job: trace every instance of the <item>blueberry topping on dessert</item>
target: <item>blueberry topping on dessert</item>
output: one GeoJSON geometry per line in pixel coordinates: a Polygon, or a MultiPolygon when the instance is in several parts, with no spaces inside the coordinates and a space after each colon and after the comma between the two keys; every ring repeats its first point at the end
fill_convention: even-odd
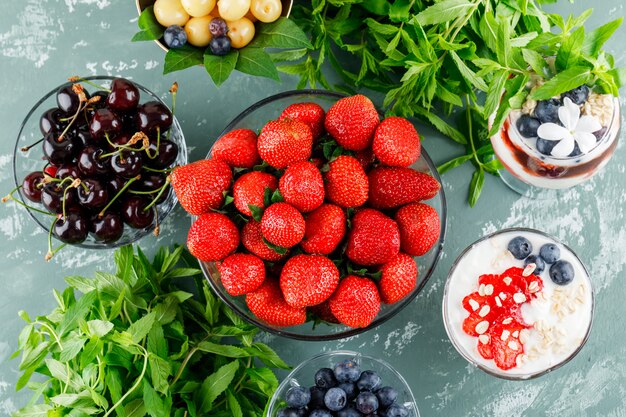
{"type": "Polygon", "coordinates": [[[548,243],[541,246],[539,251],[539,255],[546,263],[551,264],[555,263],[560,257],[560,250],[557,245],[548,243]]]}
{"type": "Polygon", "coordinates": [[[570,283],[574,278],[575,274],[572,264],[568,262],[563,260],[559,260],[553,264],[550,268],[549,273],[550,277],[555,284],[560,285],[566,285],[570,283]]]}
{"type": "Polygon", "coordinates": [[[516,126],[521,135],[527,138],[533,138],[537,137],[537,130],[541,124],[538,119],[529,115],[523,114],[518,120],[516,126]]]}
{"type": "Polygon", "coordinates": [[[553,98],[548,100],[540,101],[537,104],[534,113],[535,117],[542,123],[559,123],[558,109],[561,105],[561,101],[553,98]]]}
{"type": "Polygon", "coordinates": [[[544,259],[538,256],[534,255],[529,255],[524,261],[524,265],[525,267],[532,263],[536,266],[533,272],[536,275],[541,274],[545,269],[545,264],[544,259]]]}
{"type": "Polygon", "coordinates": [[[527,258],[532,252],[532,245],[529,240],[522,236],[517,236],[511,240],[508,244],[507,248],[515,258],[521,260],[527,258]]]}
{"type": "Polygon", "coordinates": [[[179,48],[183,46],[187,43],[187,35],[183,27],[176,25],[171,25],[164,30],[163,39],[166,45],[170,48],[179,48]]]}
{"type": "Polygon", "coordinates": [[[563,94],[563,97],[567,97],[571,99],[574,103],[580,105],[584,103],[587,99],[589,95],[590,91],[589,87],[586,84],[581,86],[573,89],[563,94]]]}

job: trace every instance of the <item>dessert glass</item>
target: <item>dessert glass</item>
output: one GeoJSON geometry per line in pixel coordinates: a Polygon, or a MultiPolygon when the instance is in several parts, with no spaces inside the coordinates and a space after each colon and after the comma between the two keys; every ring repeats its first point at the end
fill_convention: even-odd
{"type": "MultiPolygon", "coordinates": [[[[416,288],[402,300],[392,305],[382,304],[379,314],[368,327],[355,329],[343,325],[322,323],[316,325],[312,320],[299,326],[285,327],[271,326],[260,320],[248,309],[244,297],[233,297],[223,288],[216,263],[199,262],[204,274],[215,293],[233,310],[250,323],[266,331],[286,337],[302,340],[333,340],[351,336],[364,332],[381,324],[391,318],[409,304],[423,288],[433,273],[441,254],[445,236],[447,214],[445,196],[442,188],[435,197],[426,202],[438,212],[440,219],[440,237],[431,250],[424,255],[416,258],[419,274],[416,288]]],[[[235,129],[244,128],[259,130],[270,120],[276,120],[284,109],[293,103],[312,102],[319,104],[326,110],[345,95],[321,90],[299,90],[285,92],[263,99],[242,112],[224,129],[220,136],[235,129]]],[[[421,157],[410,167],[417,170],[431,175],[441,183],[436,167],[426,151],[422,148],[421,157]]],[[[206,157],[210,158],[211,152],[206,157]]]]}
{"type": "Polygon", "coordinates": [[[557,369],[575,357],[587,341],[593,320],[594,300],[593,290],[588,273],[583,263],[571,249],[554,238],[540,231],[526,228],[508,228],[485,236],[472,244],[461,253],[452,266],[445,285],[442,308],[445,329],[454,347],[467,361],[487,373],[504,379],[523,380],[537,377],[557,369]],[[512,266],[523,268],[523,260],[515,259],[507,249],[509,239],[522,235],[533,244],[533,254],[537,253],[540,246],[546,243],[555,244],[561,251],[561,259],[569,262],[574,266],[575,274],[573,281],[566,285],[556,285],[549,276],[549,264],[540,275],[544,288],[537,292],[537,298],[521,306],[522,317],[529,326],[522,342],[524,347],[523,358],[510,370],[500,369],[493,360],[483,358],[478,350],[479,339],[468,334],[462,328],[464,319],[469,315],[462,305],[464,297],[476,291],[481,291],[478,284],[479,274],[500,274],[512,266]]]}
{"type": "Polygon", "coordinates": [[[537,198],[555,198],[559,190],[571,188],[591,178],[607,164],[617,147],[621,124],[621,116],[619,99],[611,95],[597,94],[591,91],[590,100],[581,105],[582,113],[596,117],[601,123],[602,129],[594,133],[597,142],[589,151],[572,156],[556,156],[540,152],[537,146],[537,137],[526,137],[521,134],[517,124],[520,117],[525,114],[533,115],[535,102],[528,100],[521,109],[512,110],[497,134],[491,137],[491,142],[496,155],[504,167],[499,173],[505,183],[512,189],[525,196],[537,198]]]}
{"type": "MultiPolygon", "coordinates": [[[[42,136],[39,127],[40,116],[46,110],[56,106],[56,93],[61,88],[73,84],[68,82],[54,88],[40,99],[29,112],[22,123],[16,140],[13,157],[13,170],[15,186],[21,185],[25,176],[32,171],[41,170],[43,165],[41,146],[35,146],[27,152],[22,152],[21,148],[33,143],[42,136]]],[[[89,249],[112,248],[123,246],[134,242],[151,233],[155,227],[154,221],[149,227],[142,229],[135,229],[125,226],[122,237],[115,242],[107,243],[96,241],[90,234],[84,242],[71,245],[89,249]]],[[[169,139],[178,146],[178,155],[173,165],[183,165],[187,163],[187,150],[183,132],[175,116],[170,131],[169,139]]],[[[162,223],[178,202],[175,193],[170,189],[165,200],[160,204],[156,205],[159,223],[162,223]]],[[[38,225],[48,233],[50,226],[50,217],[27,208],[27,212],[38,225]]],[[[149,101],[158,101],[167,106],[158,95],[137,83],[132,81],[140,91],[141,97],[140,104],[149,101]]],[[[92,76],[83,79],[108,88],[114,77],[104,76],[92,76]]],[[[19,189],[16,196],[25,204],[34,204],[25,198],[19,189]]],[[[80,82],[88,91],[94,91],[93,87],[80,82]]]]}
{"type": "Polygon", "coordinates": [[[267,417],[275,417],[280,409],[284,407],[284,401],[287,391],[294,386],[300,386],[309,387],[314,385],[314,374],[321,368],[332,368],[335,364],[348,359],[353,360],[360,365],[361,370],[372,370],[378,373],[383,382],[384,386],[391,386],[398,391],[397,403],[404,405],[409,411],[408,417],[419,417],[420,415],[415,398],[407,381],[393,367],[383,360],[351,351],[341,350],[319,354],[301,363],[284,379],[275,392],[268,406],[267,417]]]}

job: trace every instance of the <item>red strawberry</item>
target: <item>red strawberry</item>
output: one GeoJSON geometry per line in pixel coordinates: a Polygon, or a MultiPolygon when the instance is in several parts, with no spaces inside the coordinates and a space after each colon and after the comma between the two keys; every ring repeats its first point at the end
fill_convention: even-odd
{"type": "Polygon", "coordinates": [[[326,196],[328,200],[342,207],[357,207],[362,205],[367,201],[368,195],[368,178],[359,162],[354,157],[342,155],[337,158],[329,164],[329,168],[324,177],[326,185],[326,196]]]}
{"type": "Polygon", "coordinates": [[[322,176],[318,168],[312,162],[306,161],[302,161],[289,166],[283,175],[280,179],[279,186],[280,191],[285,201],[293,206],[303,213],[312,211],[319,207],[324,201],[324,184],[322,176]]]}
{"type": "Polygon", "coordinates": [[[227,257],[220,265],[219,269],[221,281],[224,287],[229,294],[233,296],[243,295],[256,290],[262,285],[265,279],[265,266],[262,260],[256,256],[251,254],[236,253],[227,257]]]}
{"type": "Polygon", "coordinates": [[[379,282],[380,295],[383,302],[387,304],[392,304],[398,302],[409,294],[416,286],[418,274],[417,264],[412,257],[404,253],[399,254],[383,265],[381,269],[382,276],[379,282]]]}
{"type": "Polygon", "coordinates": [[[303,324],[306,320],[306,309],[291,307],[284,299],[277,281],[273,279],[266,279],[262,286],[257,290],[246,295],[246,302],[248,307],[253,314],[260,319],[270,325],[279,327],[292,326],[303,324]]]}
{"type": "Polygon", "coordinates": [[[313,135],[313,139],[316,140],[323,134],[325,111],[320,105],[310,102],[306,102],[304,103],[295,103],[287,107],[282,113],[279,118],[280,120],[285,119],[290,119],[302,122],[309,126],[313,135]]]}
{"type": "Polygon", "coordinates": [[[420,155],[421,149],[420,138],[412,123],[405,119],[400,117],[389,117],[380,123],[375,132],[372,147],[374,153],[381,163],[388,166],[407,167],[417,161],[420,155]]]}
{"type": "Polygon", "coordinates": [[[365,149],[371,145],[374,132],[380,121],[378,113],[374,105],[369,98],[362,95],[349,96],[339,100],[328,110],[324,124],[327,132],[344,148],[349,150],[358,151],[365,149]]]}
{"type": "Polygon", "coordinates": [[[394,216],[399,228],[401,237],[401,247],[403,251],[413,256],[421,256],[430,250],[440,237],[440,219],[436,210],[430,206],[422,203],[413,203],[400,208],[394,216]]]}
{"type": "Polygon", "coordinates": [[[213,209],[218,209],[224,204],[224,192],[229,189],[232,179],[232,174],[231,169],[225,162],[216,160],[200,160],[184,166],[176,167],[171,174],[171,183],[181,205],[188,213],[197,216],[207,212],[213,209]]]}
{"type": "Polygon", "coordinates": [[[334,293],[339,281],[339,271],[333,262],[325,256],[300,254],[292,257],[285,263],[280,276],[280,286],[286,301],[290,305],[294,307],[305,307],[319,304],[327,300],[334,293]]]}
{"type": "Polygon", "coordinates": [[[352,227],[349,233],[346,254],[350,260],[358,264],[367,266],[384,264],[389,261],[399,253],[400,247],[400,235],[397,224],[390,218],[384,214],[374,209],[362,209],[356,213],[352,219],[352,227]]]}
{"type": "Polygon", "coordinates": [[[285,168],[289,165],[298,162],[307,160],[311,157],[313,140],[311,129],[305,124],[301,122],[292,120],[269,121],[263,128],[258,138],[257,146],[259,154],[263,160],[273,167],[279,169],[285,168]]]}
{"type": "Polygon", "coordinates": [[[270,206],[264,211],[261,223],[261,229],[263,236],[271,243],[284,248],[288,248],[296,245],[301,241],[304,236],[305,230],[305,221],[301,213],[294,207],[286,203],[275,203],[270,206]]]}
{"type": "Polygon", "coordinates": [[[252,205],[261,208],[265,208],[264,199],[265,189],[268,188],[273,191],[278,188],[278,180],[272,175],[268,173],[257,171],[252,171],[243,175],[235,181],[233,188],[234,205],[241,213],[248,216],[253,216],[249,206],[252,205]]]}
{"type": "Polygon", "coordinates": [[[212,212],[203,214],[192,224],[188,234],[187,245],[189,250],[193,256],[202,261],[207,262],[221,261],[236,249],[239,244],[239,232],[236,226],[226,215],[219,213],[212,212]]]}
{"type": "MultiPolygon", "coordinates": [[[[519,339],[519,332],[528,327],[513,320],[510,324],[505,324],[501,321],[491,326],[489,333],[489,341],[491,345],[491,353],[496,364],[500,369],[507,370],[517,366],[516,360],[518,356],[524,353],[524,346],[519,339]]],[[[479,344],[481,343],[479,339],[479,344]]]]}
{"type": "Polygon", "coordinates": [[[324,302],[315,306],[309,307],[309,311],[314,314],[317,318],[326,322],[331,323],[339,324],[339,320],[332,314],[328,300],[324,302]]]}
{"type": "Polygon", "coordinates": [[[367,327],[374,319],[377,315],[380,309],[380,297],[376,285],[370,279],[356,276],[348,276],[341,280],[337,289],[329,300],[330,309],[332,313],[341,323],[350,327],[357,328],[367,327]]]}
{"type": "Polygon", "coordinates": [[[376,208],[385,209],[398,207],[410,203],[429,199],[435,196],[440,188],[440,184],[430,175],[409,168],[395,167],[378,167],[371,170],[368,176],[369,180],[369,201],[372,206],[376,208]]]}
{"type": "Polygon", "coordinates": [[[275,262],[280,260],[286,256],[286,254],[281,255],[269,247],[263,240],[263,236],[261,230],[261,223],[251,220],[244,225],[241,234],[241,240],[245,248],[260,258],[268,261],[275,262]]]}
{"type": "Polygon", "coordinates": [[[246,168],[250,168],[262,162],[257,150],[257,136],[254,131],[247,129],[237,129],[227,133],[217,140],[211,150],[211,155],[213,159],[224,161],[231,167],[246,168]]]}
{"type": "Polygon", "coordinates": [[[345,235],[346,227],[346,218],[345,214],[341,208],[332,204],[324,204],[317,209],[309,214],[306,219],[305,237],[301,243],[302,248],[306,253],[327,255],[334,251],[345,235]]]}

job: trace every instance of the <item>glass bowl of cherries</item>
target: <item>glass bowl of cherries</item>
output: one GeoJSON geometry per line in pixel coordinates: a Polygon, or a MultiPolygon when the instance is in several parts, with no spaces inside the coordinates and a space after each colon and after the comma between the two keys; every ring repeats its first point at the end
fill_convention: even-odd
{"type": "MultiPolygon", "coordinates": [[[[127,79],[102,76],[85,78],[73,77],[41,98],[28,114],[23,122],[15,144],[13,167],[16,188],[3,201],[12,200],[25,207],[30,215],[48,234],[48,259],[58,250],[66,244],[87,248],[109,248],[129,244],[152,232],[157,236],[159,225],[178,202],[169,184],[169,173],[175,166],[187,163],[186,147],[182,130],[171,110],[159,97],[144,87],[127,79]],[[61,245],[53,249],[52,236],[61,241],[61,245]]],[[[177,87],[175,83],[170,90],[174,109],[177,87]]]]}

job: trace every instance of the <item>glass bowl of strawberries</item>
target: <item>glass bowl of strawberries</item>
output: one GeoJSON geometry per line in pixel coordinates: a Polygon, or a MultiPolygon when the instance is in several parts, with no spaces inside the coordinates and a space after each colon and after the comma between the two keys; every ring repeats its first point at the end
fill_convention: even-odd
{"type": "Polygon", "coordinates": [[[207,279],[218,296],[246,320],[272,333],[300,340],[332,340],[357,334],[379,325],[407,306],[424,287],[434,270],[441,253],[446,225],[446,202],[435,166],[421,145],[419,136],[411,121],[397,117],[383,118],[369,99],[363,95],[349,96],[318,90],[286,92],[264,99],[245,110],[226,127],[205,159],[174,170],[171,176],[173,187],[183,208],[195,217],[188,236],[188,248],[198,259],[207,279]]]}

